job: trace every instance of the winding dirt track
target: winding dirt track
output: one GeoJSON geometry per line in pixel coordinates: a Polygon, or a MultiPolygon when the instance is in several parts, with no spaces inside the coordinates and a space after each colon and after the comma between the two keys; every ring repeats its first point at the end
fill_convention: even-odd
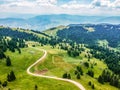
{"type": "Polygon", "coordinates": [[[44,52],[44,55],[38,60],[27,68],[27,73],[30,75],[40,77],[54,79],[64,81],[72,83],[77,86],[80,90],[85,90],[85,88],[79,83],[75,81],[69,79],[65,79],[51,76],[47,76],[39,74],[37,74],[30,72],[30,69],[34,66],[45,58],[47,54],[47,51],[43,49],[41,49],[39,50],[44,52]]]}

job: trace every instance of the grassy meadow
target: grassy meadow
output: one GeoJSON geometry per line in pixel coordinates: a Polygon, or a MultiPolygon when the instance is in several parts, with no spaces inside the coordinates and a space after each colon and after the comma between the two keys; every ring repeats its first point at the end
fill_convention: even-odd
{"type": "Polygon", "coordinates": [[[0,88],[0,90],[8,90],[9,87],[12,90],[34,90],[34,86],[36,85],[38,86],[38,90],[79,90],[78,88],[70,83],[65,82],[61,81],[58,81],[56,80],[43,78],[31,76],[26,73],[26,69],[39,58],[43,55],[43,52],[40,51],[32,48],[24,48],[23,50],[22,48],[22,52],[20,55],[17,51],[14,53],[12,53],[9,51],[6,52],[6,55],[10,57],[12,64],[12,66],[8,67],[6,65],[5,60],[0,60],[0,81],[3,83],[7,78],[7,74],[12,70],[13,70],[15,74],[17,79],[16,80],[12,82],[8,82],[8,86],[5,88],[0,88]]]}
{"type": "Polygon", "coordinates": [[[88,61],[87,60],[87,58],[85,58],[85,52],[81,53],[80,57],[73,58],[68,56],[66,52],[66,51],[56,48],[54,48],[54,49],[49,46],[44,46],[39,48],[43,48],[47,50],[48,54],[45,60],[41,63],[35,67],[36,71],[40,71],[45,70],[46,72],[42,74],[48,75],[51,76],[63,77],[61,76],[66,72],[70,73],[71,74],[71,78],[76,81],[81,83],[86,89],[87,90],[93,90],[88,84],[89,80],[90,81],[95,85],[95,90],[118,90],[118,88],[114,88],[116,87],[111,86],[107,83],[103,85],[99,83],[98,82],[97,80],[98,76],[103,72],[101,71],[108,67],[106,65],[103,61],[101,61],[95,58],[91,58],[89,62],[90,67],[88,68],[84,66],[84,62],[88,61]],[[83,70],[84,74],[85,75],[81,76],[81,79],[76,79],[76,77],[74,73],[75,70],[77,65],[81,66],[83,70]],[[91,70],[93,70],[95,74],[94,73],[94,78],[93,78],[86,74],[89,69],[91,69],[91,65],[94,64],[94,63],[98,64],[93,66],[95,67],[91,70]]]}

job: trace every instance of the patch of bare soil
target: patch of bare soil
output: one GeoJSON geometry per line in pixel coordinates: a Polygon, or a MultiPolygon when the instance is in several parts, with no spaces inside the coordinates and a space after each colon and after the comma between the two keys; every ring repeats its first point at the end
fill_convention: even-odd
{"type": "Polygon", "coordinates": [[[49,70],[46,69],[42,69],[44,70],[38,70],[33,73],[40,74],[44,74],[49,70]]]}

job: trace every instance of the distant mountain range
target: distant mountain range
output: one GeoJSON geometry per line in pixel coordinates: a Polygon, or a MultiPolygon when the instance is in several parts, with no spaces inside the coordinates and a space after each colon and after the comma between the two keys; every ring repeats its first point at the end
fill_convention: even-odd
{"type": "Polygon", "coordinates": [[[61,25],[76,24],[83,24],[88,23],[86,24],[90,23],[94,24],[103,23],[118,24],[120,24],[120,16],[109,16],[111,17],[103,16],[88,16],[72,15],[63,14],[55,15],[57,14],[54,14],[50,15],[41,15],[30,18],[25,19],[19,18],[1,18],[0,21],[0,25],[2,25],[12,27],[18,27],[28,29],[32,29],[41,31],[49,28],[61,25]]]}

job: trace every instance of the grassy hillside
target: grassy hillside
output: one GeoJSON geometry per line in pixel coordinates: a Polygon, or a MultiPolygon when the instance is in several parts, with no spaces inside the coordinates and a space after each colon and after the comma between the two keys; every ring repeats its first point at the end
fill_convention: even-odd
{"type": "MultiPolygon", "coordinates": [[[[88,39],[88,44],[80,43],[78,44],[73,41],[68,39],[68,37],[64,39],[62,36],[68,34],[72,35],[69,39],[80,40],[82,40],[82,37],[78,38],[80,39],[72,38],[80,35],[82,34],[79,34],[81,26],[76,28],[75,29],[73,24],[71,30],[68,25],[68,27],[63,26],[55,27],[43,32],[44,33],[30,30],[19,29],[13,28],[5,28],[1,26],[0,29],[1,30],[0,34],[4,36],[15,37],[20,38],[22,37],[25,42],[26,45],[27,43],[28,48],[20,48],[22,53],[20,54],[16,49],[16,53],[11,53],[8,48],[6,53],[5,51],[6,56],[10,56],[12,64],[12,66],[8,67],[5,64],[5,59],[0,60],[0,69],[1,67],[0,76],[0,81],[2,81],[2,83],[6,80],[7,76],[8,73],[12,70],[14,71],[17,78],[14,82],[9,82],[7,88],[4,88],[5,90],[9,88],[13,89],[28,90],[33,90],[35,85],[37,85],[39,90],[78,90],[78,88],[72,84],[66,82],[49,79],[34,77],[27,74],[26,71],[27,67],[37,60],[37,59],[43,55],[43,53],[38,50],[35,50],[41,48],[47,50],[48,54],[44,61],[43,61],[30,70],[35,73],[58,77],[63,77],[63,74],[67,73],[71,75],[71,79],[81,83],[86,89],[87,90],[93,90],[92,87],[94,83],[95,90],[117,90],[119,89],[112,86],[107,82],[108,83],[100,84],[98,81],[98,77],[100,76],[104,69],[109,68],[105,62],[105,59],[107,58],[107,54],[109,58],[112,53],[113,57],[109,59],[114,61],[115,63],[118,62],[119,55],[119,50],[117,50],[108,46],[108,41],[106,40],[101,40],[97,39],[97,42],[96,42],[98,46],[90,47],[89,45],[89,41],[92,42],[88,39]],[[83,71],[83,75],[80,75],[80,79],[77,79],[75,73],[75,69],[76,71],[77,67],[81,67],[83,71]],[[86,73],[90,70],[94,71],[94,77],[92,77],[86,73]],[[118,56],[117,57],[116,60],[114,60],[114,55],[118,56]],[[92,82],[91,86],[87,84],[89,83],[87,82],[92,82]],[[90,65],[88,67],[84,64],[86,63],[90,65]],[[8,32],[4,31],[8,29],[8,32]],[[50,37],[48,36],[53,36],[54,38],[50,37]],[[88,61],[89,54],[90,56],[89,60],[88,61]],[[104,57],[104,54],[106,58],[102,58],[104,57]],[[58,32],[60,32],[59,34],[58,36],[58,32]],[[34,48],[30,47],[33,46],[34,48]],[[73,34],[76,33],[78,34],[73,34]],[[67,52],[70,51],[69,53],[67,52]]],[[[82,32],[85,35],[90,34],[95,32],[93,25],[92,28],[88,26],[84,26],[82,32]]],[[[0,47],[1,51],[2,49],[4,47],[0,47]]],[[[87,38],[90,39],[91,37],[87,38]]],[[[1,41],[3,41],[2,38],[1,41]]]]}
{"type": "Polygon", "coordinates": [[[39,73],[51,76],[63,77],[61,76],[66,72],[70,73],[71,74],[71,78],[76,81],[81,83],[86,89],[87,90],[92,90],[91,86],[88,85],[88,82],[91,81],[95,86],[95,90],[118,90],[118,89],[114,87],[109,85],[110,84],[105,84],[103,85],[99,83],[98,82],[96,78],[101,74],[103,69],[107,68],[106,64],[102,61],[99,60],[95,58],[92,58],[89,63],[90,63],[91,66],[94,63],[98,63],[96,64],[98,65],[94,66],[93,71],[95,71],[95,73],[94,78],[93,78],[86,74],[89,69],[91,69],[91,67],[87,68],[85,67],[83,63],[87,61],[87,58],[84,57],[84,53],[83,53],[80,55],[82,59],[78,58],[79,57],[75,58],[69,57],[66,52],[66,51],[55,48],[54,49],[49,46],[46,46],[42,47],[39,48],[45,48],[48,52],[47,58],[43,61],[45,62],[40,63],[40,65],[37,65],[34,71],[35,73],[39,73]],[[82,78],[80,80],[76,79],[76,77],[74,73],[75,70],[77,65],[81,66],[84,72],[84,75],[80,77],[82,78]]]}
{"type": "Polygon", "coordinates": [[[7,88],[9,88],[13,90],[34,90],[34,86],[36,85],[38,86],[38,90],[66,90],[66,89],[69,90],[78,90],[78,88],[73,85],[69,83],[55,80],[51,79],[40,78],[28,75],[26,72],[27,67],[37,60],[37,59],[43,55],[43,52],[41,52],[38,50],[31,48],[24,48],[23,50],[22,48],[22,52],[20,55],[17,51],[14,53],[9,52],[11,51],[7,51],[5,54],[10,56],[12,64],[12,66],[8,67],[6,66],[5,61],[6,60],[0,60],[0,69],[1,67],[0,74],[0,81],[2,81],[2,82],[6,80],[7,76],[8,73],[12,70],[14,71],[17,79],[15,81],[11,82],[9,82],[7,87],[2,90],[7,90],[7,88]]]}
{"type": "Polygon", "coordinates": [[[48,35],[52,36],[56,36],[57,35],[57,31],[61,30],[68,27],[64,26],[61,25],[61,26],[51,28],[44,31],[43,32],[48,35]]]}

